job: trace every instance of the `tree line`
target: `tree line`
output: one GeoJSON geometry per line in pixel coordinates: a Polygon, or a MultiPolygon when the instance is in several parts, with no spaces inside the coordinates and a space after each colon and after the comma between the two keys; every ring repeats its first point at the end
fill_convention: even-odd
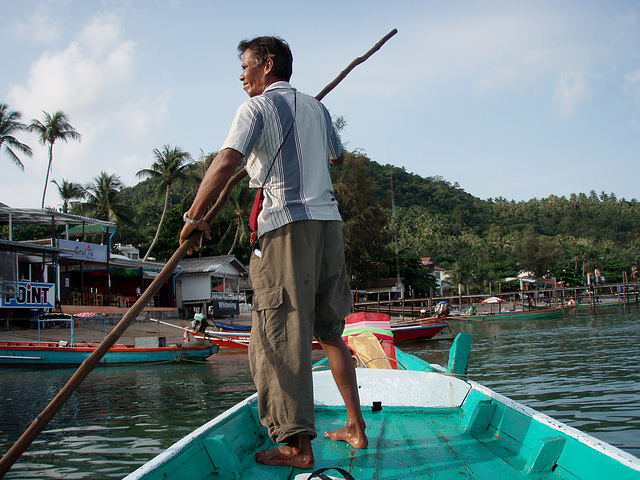
{"type": "MultiPolygon", "coordinates": [[[[514,202],[501,197],[481,200],[441,177],[422,177],[395,166],[378,164],[360,150],[347,151],[344,166],[332,168],[331,174],[342,217],[348,271],[353,288],[363,288],[381,278],[405,277],[417,295],[427,295],[435,288],[434,278],[421,264],[420,258],[427,257],[449,272],[452,286],[463,285],[473,292],[487,292],[524,269],[539,278],[555,278],[573,286],[584,284],[587,273],[599,268],[608,282],[619,282],[640,256],[640,206],[636,200],[619,199],[613,194],[591,192],[514,202]]],[[[152,165],[136,173],[141,180],[136,186],[124,187],[118,175],[102,172],[87,184],[82,185],[66,179],[54,180],[61,202],[60,210],[118,223],[114,243],[127,243],[139,247],[145,259],[167,260],[177,248],[183,213],[191,203],[203,176],[216,154],[201,151],[197,160],[177,146],[166,145],[152,151],[152,165]]],[[[212,241],[203,245],[198,255],[235,255],[246,265],[250,256],[248,219],[254,197],[246,179],[235,188],[227,205],[211,227],[212,241]]],[[[31,149],[14,138],[14,132],[26,130],[38,133],[40,143],[49,148],[48,176],[53,158],[53,146],[56,141],[80,140],[80,134],[73,129],[64,113],[45,114],[43,121],[34,120],[28,125],[20,123],[20,114],[0,103],[0,145],[19,168],[24,166],[17,154],[32,155],[31,149]]],[[[26,228],[16,238],[34,236],[37,230],[26,228]]]]}

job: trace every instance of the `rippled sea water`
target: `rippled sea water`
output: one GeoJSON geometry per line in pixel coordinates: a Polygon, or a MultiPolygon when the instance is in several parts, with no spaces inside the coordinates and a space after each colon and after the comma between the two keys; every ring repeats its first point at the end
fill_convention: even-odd
{"type": "MultiPolygon", "coordinates": [[[[451,331],[471,333],[473,341],[468,374],[470,378],[503,394],[640,457],[640,309],[633,303],[629,308],[606,306],[593,313],[585,307],[562,317],[544,320],[514,320],[475,322],[451,321],[451,331]]],[[[4,478],[44,479],[49,478],[86,479],[121,478],[202,424],[254,392],[245,352],[219,353],[205,363],[188,363],[145,366],[98,367],[90,375],[4,478]]],[[[0,369],[0,454],[4,454],[74,373],[73,369],[4,368],[0,369]]],[[[408,343],[403,349],[433,363],[446,364],[451,341],[408,343]]]]}

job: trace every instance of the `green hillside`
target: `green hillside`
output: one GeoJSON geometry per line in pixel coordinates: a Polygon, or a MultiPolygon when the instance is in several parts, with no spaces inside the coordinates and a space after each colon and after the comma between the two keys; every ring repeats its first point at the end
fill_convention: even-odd
{"type": "MultiPolygon", "coordinates": [[[[619,199],[613,194],[591,192],[572,194],[569,198],[556,196],[517,202],[499,198],[483,200],[470,195],[457,185],[439,177],[421,177],[398,167],[378,164],[358,151],[348,152],[344,166],[332,168],[332,176],[344,223],[345,249],[352,287],[360,287],[378,278],[404,276],[421,293],[428,293],[434,281],[419,265],[419,258],[431,257],[435,264],[451,271],[454,283],[468,286],[471,291],[484,291],[522,270],[533,271],[539,277],[554,277],[575,285],[583,284],[586,273],[598,267],[609,282],[621,281],[625,272],[640,259],[640,206],[636,200],[619,199]]],[[[133,212],[129,221],[120,218],[113,243],[129,243],[139,247],[143,256],[151,243],[163,210],[165,190],[158,179],[148,179],[117,192],[117,202],[133,212]]],[[[245,180],[233,193],[228,206],[211,227],[213,239],[201,248],[201,255],[235,254],[246,265],[250,256],[247,224],[253,196],[245,180]]],[[[175,251],[182,222],[182,214],[190,205],[206,167],[213,155],[190,165],[187,177],[172,184],[167,213],[158,240],[150,255],[159,261],[168,259],[175,251]]],[[[26,227],[19,235],[20,239],[35,238],[43,232],[26,227]]],[[[72,213],[83,213],[82,203],[72,203],[72,213]]]]}
{"type": "MultiPolygon", "coordinates": [[[[538,275],[563,279],[574,285],[581,283],[586,272],[599,266],[608,281],[621,281],[623,272],[640,259],[640,206],[636,200],[617,199],[615,195],[595,192],[573,194],[568,198],[555,196],[518,202],[499,198],[483,200],[468,194],[456,184],[439,177],[422,177],[395,166],[377,164],[359,152],[349,152],[344,166],[332,169],[332,174],[345,225],[345,246],[353,282],[366,283],[377,277],[396,276],[394,230],[397,235],[401,275],[412,278],[418,258],[431,257],[436,264],[453,272],[454,280],[475,290],[484,290],[523,269],[533,271],[538,275]],[[395,207],[395,224],[392,209],[392,181],[395,207]]],[[[157,181],[147,180],[122,191],[122,198],[137,210],[136,225],[122,225],[118,235],[120,241],[140,245],[142,252],[149,245],[162,210],[162,197],[156,194],[157,181]]],[[[176,248],[182,213],[188,207],[197,187],[196,183],[177,184],[171,196],[171,210],[158,244],[153,251],[154,258],[167,259],[176,248]]],[[[214,228],[214,241],[207,245],[203,254],[227,254],[231,243],[228,215],[222,215],[214,228]]],[[[247,242],[239,242],[232,252],[247,264],[250,250],[247,242]]],[[[429,280],[417,278],[413,284],[428,286],[429,280]]],[[[245,208],[248,219],[251,198],[249,194],[245,208]]]]}

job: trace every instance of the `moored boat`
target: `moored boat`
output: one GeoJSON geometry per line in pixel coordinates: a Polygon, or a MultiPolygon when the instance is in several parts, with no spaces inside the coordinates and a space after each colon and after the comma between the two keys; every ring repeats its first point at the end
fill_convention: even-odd
{"type": "Polygon", "coordinates": [[[214,326],[223,331],[237,331],[248,332],[252,329],[250,325],[240,325],[232,323],[228,323],[220,322],[214,320],[214,326]]]}
{"type": "Polygon", "coordinates": [[[426,319],[419,322],[404,324],[398,324],[391,327],[393,338],[395,343],[409,341],[427,340],[433,338],[439,333],[449,327],[448,323],[442,318],[434,318],[432,319],[426,319]]]}
{"type": "Polygon", "coordinates": [[[618,306],[633,303],[638,303],[637,294],[622,295],[605,295],[591,296],[585,295],[578,297],[577,307],[611,306],[618,306]]]}
{"type": "Polygon", "coordinates": [[[238,349],[245,350],[249,348],[250,332],[230,331],[206,331],[202,334],[195,332],[189,331],[190,335],[197,339],[201,339],[206,340],[219,347],[219,348],[232,349],[238,349]]]}
{"type": "MultiPolygon", "coordinates": [[[[405,370],[357,368],[358,385],[369,438],[369,448],[355,451],[347,443],[335,443],[319,435],[313,442],[316,469],[339,467],[358,479],[383,478],[444,479],[448,478],[565,480],[614,478],[618,480],[640,479],[640,459],[514,401],[464,377],[470,336],[461,333],[453,344],[447,369],[426,362],[396,349],[398,364],[405,370]]],[[[165,478],[198,479],[307,479],[311,473],[288,467],[270,467],[258,464],[252,459],[255,451],[274,447],[258,420],[256,393],[190,434],[128,476],[125,480],[148,480],[165,478]]],[[[317,370],[313,373],[317,431],[321,432],[338,428],[344,421],[344,405],[329,370],[317,370]]]]}
{"type": "Polygon", "coordinates": [[[504,311],[497,313],[479,313],[472,315],[456,315],[446,318],[451,319],[480,321],[487,320],[499,320],[503,319],[518,320],[531,320],[538,319],[561,316],[568,312],[575,310],[576,304],[572,305],[526,310],[516,310],[504,311]]]}
{"type": "MultiPolygon", "coordinates": [[[[207,330],[203,333],[194,332],[190,330],[186,330],[191,337],[200,340],[205,340],[221,348],[247,350],[249,347],[249,343],[251,334],[250,331],[224,331],[226,330],[212,331],[207,330]]],[[[312,348],[318,350],[322,348],[318,342],[314,340],[312,348]]]]}
{"type": "MultiPolygon", "coordinates": [[[[349,330],[357,327],[361,323],[367,323],[366,328],[370,328],[377,322],[383,322],[382,328],[389,331],[394,342],[414,341],[430,339],[449,326],[443,317],[436,317],[408,323],[390,325],[389,315],[367,312],[360,312],[346,316],[346,327],[344,335],[348,335],[349,330]]],[[[207,330],[203,333],[188,330],[190,335],[199,339],[207,339],[221,348],[234,349],[248,349],[250,334],[250,327],[241,326],[249,331],[224,329],[220,324],[216,323],[218,330],[207,330]]],[[[318,342],[313,341],[313,349],[322,349],[318,342]]]]}
{"type": "MultiPolygon", "coordinates": [[[[79,365],[87,359],[100,344],[94,343],[76,343],[72,345],[66,341],[58,342],[10,342],[0,341],[0,364],[39,364],[52,366],[57,365],[79,365]]],[[[219,351],[217,346],[208,342],[191,342],[160,346],[158,341],[155,346],[125,345],[117,344],[110,348],[100,361],[101,364],[121,364],[166,362],[187,360],[191,361],[204,360],[219,351]]]]}

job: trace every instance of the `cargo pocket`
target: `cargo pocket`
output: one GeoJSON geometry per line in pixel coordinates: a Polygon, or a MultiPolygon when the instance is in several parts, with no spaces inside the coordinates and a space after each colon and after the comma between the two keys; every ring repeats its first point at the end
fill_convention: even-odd
{"type": "Polygon", "coordinates": [[[265,340],[276,342],[286,341],[286,322],[287,314],[282,307],[284,294],[284,288],[281,286],[278,287],[257,289],[254,292],[254,309],[258,314],[260,321],[260,329],[261,335],[265,340]]]}

